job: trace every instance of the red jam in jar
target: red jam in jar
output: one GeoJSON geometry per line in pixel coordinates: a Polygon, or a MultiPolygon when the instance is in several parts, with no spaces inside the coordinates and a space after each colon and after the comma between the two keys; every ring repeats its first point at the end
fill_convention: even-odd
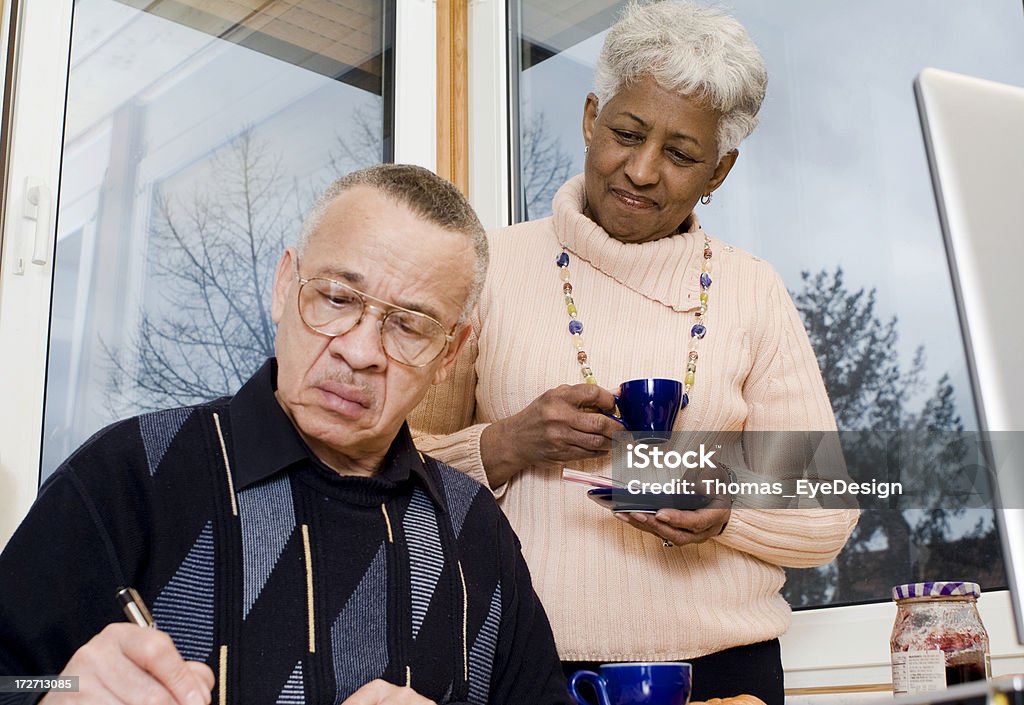
{"type": "Polygon", "coordinates": [[[981,594],[977,583],[953,581],[938,581],[900,585],[893,588],[892,593],[898,609],[890,640],[893,687],[894,694],[916,693],[942,689],[949,685],[990,678],[989,638],[977,610],[976,600],[981,594]]]}

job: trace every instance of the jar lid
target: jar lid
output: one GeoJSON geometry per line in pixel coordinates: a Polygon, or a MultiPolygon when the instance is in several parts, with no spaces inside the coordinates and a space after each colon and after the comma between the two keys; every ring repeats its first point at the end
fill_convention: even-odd
{"type": "Polygon", "coordinates": [[[893,587],[892,594],[894,600],[898,600],[912,598],[966,596],[978,598],[982,592],[978,583],[959,581],[931,581],[924,582],[904,584],[893,587]]]}

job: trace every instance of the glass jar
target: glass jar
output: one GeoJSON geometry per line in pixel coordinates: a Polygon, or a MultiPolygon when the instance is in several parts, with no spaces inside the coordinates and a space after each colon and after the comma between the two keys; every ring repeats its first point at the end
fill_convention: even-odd
{"type": "Polygon", "coordinates": [[[978,584],[969,582],[937,581],[900,585],[893,588],[892,593],[898,609],[890,640],[892,674],[894,695],[944,689],[947,685],[990,678],[989,640],[976,606],[980,591],[978,584]]]}

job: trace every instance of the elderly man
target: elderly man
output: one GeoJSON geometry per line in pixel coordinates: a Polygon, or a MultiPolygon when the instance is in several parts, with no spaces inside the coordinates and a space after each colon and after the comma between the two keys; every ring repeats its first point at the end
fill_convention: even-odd
{"type": "MultiPolygon", "coordinates": [[[[42,702],[207,703],[271,703],[559,703],[568,701],[547,619],[536,597],[516,538],[488,492],[463,474],[416,452],[404,419],[430,386],[444,379],[469,331],[466,320],[483,283],[487,254],[483,228],[454,186],[418,167],[386,165],[351,174],[330,187],[308,217],[297,247],[286,249],[277,268],[271,308],[277,328],[276,353],[233,397],[194,407],[158,412],[112,425],[73,454],[43,489],[32,510],[0,558],[0,675],[62,674],[79,677],[79,693],[51,691],[42,702]],[[150,606],[158,630],[126,623],[114,596],[120,586],[133,586],[150,606]]],[[[36,694],[0,694],[0,701],[30,701],[36,694]]]]}

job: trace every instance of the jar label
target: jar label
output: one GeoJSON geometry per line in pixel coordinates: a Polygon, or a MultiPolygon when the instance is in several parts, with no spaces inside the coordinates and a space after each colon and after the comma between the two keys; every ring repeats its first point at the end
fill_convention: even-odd
{"type": "Polygon", "coordinates": [[[925,651],[916,651],[896,652],[891,654],[893,690],[895,695],[922,692],[942,689],[946,688],[945,655],[942,650],[927,650],[925,651]]]}

